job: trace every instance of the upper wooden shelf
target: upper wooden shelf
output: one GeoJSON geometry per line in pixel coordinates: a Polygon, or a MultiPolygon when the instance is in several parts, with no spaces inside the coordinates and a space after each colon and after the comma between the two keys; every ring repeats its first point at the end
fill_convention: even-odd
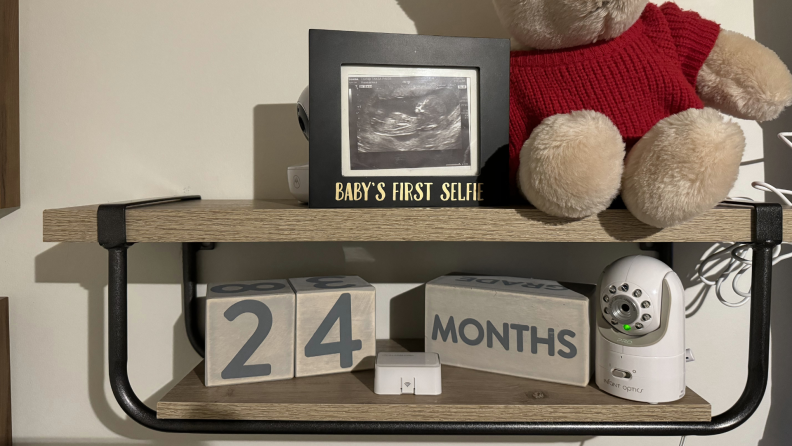
{"type": "MultiPolygon", "coordinates": [[[[684,399],[673,403],[653,405],[623,400],[602,392],[593,385],[582,388],[447,366],[442,367],[442,396],[378,396],[373,393],[374,370],[301,378],[272,382],[208,388],[202,384],[203,362],[164,396],[157,404],[157,417],[163,419],[313,421],[452,422],[711,422],[711,405],[689,388],[684,399]]],[[[378,351],[423,351],[423,340],[399,341],[379,340],[377,344],[378,351]]]]}
{"type": "MultiPolygon", "coordinates": [[[[333,241],[423,241],[534,242],[698,242],[751,241],[751,210],[747,208],[716,208],[687,224],[678,227],[660,230],[641,223],[625,210],[609,210],[582,220],[567,220],[550,216],[530,207],[488,208],[430,208],[374,209],[311,209],[292,201],[237,200],[202,200],[170,203],[129,209],[127,213],[127,240],[132,243],[155,242],[310,242],[333,241]]],[[[97,242],[97,205],[47,210],[44,214],[44,242],[97,242]]],[[[792,242],[792,225],[785,223],[784,240],[792,242]]],[[[784,221],[792,221],[792,209],[786,209],[784,221]]]]}

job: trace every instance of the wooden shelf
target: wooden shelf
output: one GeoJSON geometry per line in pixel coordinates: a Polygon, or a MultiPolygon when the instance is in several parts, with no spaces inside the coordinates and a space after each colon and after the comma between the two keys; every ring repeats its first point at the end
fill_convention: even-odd
{"type": "MultiPolygon", "coordinates": [[[[148,207],[131,208],[127,212],[127,240],[134,243],[153,242],[307,242],[330,241],[415,241],[546,242],[714,242],[751,240],[751,210],[746,208],[716,208],[687,224],[661,231],[641,223],[625,210],[609,210],[583,220],[568,220],[552,217],[529,207],[492,208],[314,209],[290,201],[234,200],[203,200],[171,203],[148,207]]],[[[44,211],[44,242],[97,242],[96,215],[98,206],[79,207],[48,210],[44,211]]],[[[792,242],[792,225],[786,224],[784,239],[792,242]]],[[[786,209],[785,214],[787,221],[792,221],[792,210],[786,209]]]]}
{"type": "MultiPolygon", "coordinates": [[[[683,400],[670,404],[652,405],[624,400],[606,394],[593,386],[582,388],[543,382],[447,366],[443,366],[443,394],[439,396],[378,396],[373,393],[374,371],[365,371],[255,384],[207,388],[202,384],[203,362],[170,391],[157,405],[158,418],[167,419],[315,421],[491,422],[709,422],[711,418],[711,405],[689,389],[683,400]]],[[[378,351],[422,350],[423,340],[411,341],[378,341],[378,351]]]]}

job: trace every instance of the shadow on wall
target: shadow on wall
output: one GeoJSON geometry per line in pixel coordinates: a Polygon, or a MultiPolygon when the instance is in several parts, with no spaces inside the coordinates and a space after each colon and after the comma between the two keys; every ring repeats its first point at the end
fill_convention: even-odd
{"type": "MultiPolygon", "coordinates": [[[[285,170],[290,166],[299,165],[308,163],[308,145],[297,123],[296,103],[257,105],[253,111],[254,172],[254,199],[291,199],[285,170]]],[[[508,34],[502,27],[492,4],[489,0],[398,0],[398,4],[415,24],[418,33],[428,35],[509,38],[508,34]]]]}
{"type": "Polygon", "coordinates": [[[418,34],[446,36],[480,37],[497,38],[509,38],[508,34],[501,24],[491,0],[398,0],[398,4],[415,24],[418,34]]]}
{"type": "Polygon", "coordinates": [[[308,143],[300,129],[298,123],[295,98],[295,104],[271,104],[257,105],[253,111],[254,171],[254,199],[280,199],[291,198],[287,177],[287,168],[291,166],[300,165],[308,163],[308,143]]]}
{"type": "MultiPolygon", "coordinates": [[[[792,301],[788,297],[792,284],[792,264],[785,262],[774,268],[772,336],[774,341],[772,347],[772,388],[768,396],[771,397],[771,407],[761,446],[776,446],[787,445],[792,434],[792,426],[789,422],[789,415],[792,411],[792,383],[789,379],[789,371],[792,367],[792,358],[786,340],[792,337],[792,327],[787,323],[788,315],[792,313],[792,301]]],[[[757,40],[778,53],[788,66],[792,67],[792,43],[789,27],[792,16],[792,3],[788,0],[754,0],[754,9],[757,40]]],[[[792,189],[792,176],[789,171],[792,166],[792,151],[777,138],[778,133],[792,131],[792,110],[788,109],[781,117],[772,122],[761,124],[764,131],[765,173],[766,181],[779,188],[792,189]]],[[[776,202],[775,197],[767,197],[776,202]]]]}
{"type": "MultiPolygon", "coordinates": [[[[792,2],[785,0],[754,0],[754,7],[756,34],[757,40],[775,51],[789,67],[792,67],[792,39],[789,28],[792,15],[792,2]]],[[[782,116],[774,121],[760,124],[764,130],[765,172],[767,182],[779,188],[792,189],[792,176],[789,171],[792,166],[792,150],[777,138],[778,133],[785,132],[792,132],[792,110],[788,109],[782,116]]]]}
{"type": "MultiPolygon", "coordinates": [[[[197,444],[192,441],[179,441],[170,436],[145,429],[129,418],[119,417],[108,401],[105,385],[108,379],[105,375],[105,366],[107,359],[105,348],[105,318],[106,310],[105,289],[107,285],[107,252],[97,244],[59,244],[36,257],[36,283],[79,283],[87,292],[86,304],[88,317],[87,340],[88,397],[95,416],[102,424],[118,436],[138,440],[150,440],[151,444],[166,445],[197,444]]],[[[179,245],[167,244],[145,244],[129,250],[129,283],[178,284],[181,280],[181,270],[179,245]]],[[[173,386],[197,364],[199,359],[192,349],[186,336],[182,317],[174,322],[173,335],[173,379],[144,402],[151,407],[173,386]]],[[[69,444],[57,441],[41,440],[47,444],[69,444]]]]}
{"type": "Polygon", "coordinates": [[[18,210],[19,208],[20,207],[16,207],[12,208],[0,209],[0,219],[4,218],[5,217],[18,210]]]}

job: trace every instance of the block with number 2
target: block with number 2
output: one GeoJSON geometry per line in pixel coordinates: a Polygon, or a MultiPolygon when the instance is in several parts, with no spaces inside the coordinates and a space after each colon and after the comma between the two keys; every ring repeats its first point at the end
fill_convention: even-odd
{"type": "Polygon", "coordinates": [[[375,312],[375,288],[357,276],[335,276],[294,279],[289,280],[296,294],[295,377],[301,377],[362,370],[373,368],[376,351],[375,312]]]}
{"type": "Polygon", "coordinates": [[[259,281],[209,285],[206,299],[205,386],[216,386],[287,379],[294,377],[294,361],[295,293],[287,281],[282,280],[259,281]]]}

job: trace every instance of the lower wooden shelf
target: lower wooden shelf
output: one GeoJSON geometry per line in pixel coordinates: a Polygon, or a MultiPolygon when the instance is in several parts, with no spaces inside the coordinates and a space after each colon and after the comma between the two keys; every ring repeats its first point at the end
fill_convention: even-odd
{"type": "MultiPolygon", "coordinates": [[[[168,393],[157,405],[158,418],[165,419],[313,421],[444,422],[711,422],[711,405],[689,389],[682,400],[671,404],[651,405],[627,401],[603,393],[593,385],[583,388],[537,381],[448,366],[443,366],[443,394],[439,396],[378,396],[374,394],[374,370],[264,383],[208,388],[202,384],[203,366],[202,362],[168,393]]],[[[420,351],[424,341],[378,341],[379,351],[420,351]]]]}

